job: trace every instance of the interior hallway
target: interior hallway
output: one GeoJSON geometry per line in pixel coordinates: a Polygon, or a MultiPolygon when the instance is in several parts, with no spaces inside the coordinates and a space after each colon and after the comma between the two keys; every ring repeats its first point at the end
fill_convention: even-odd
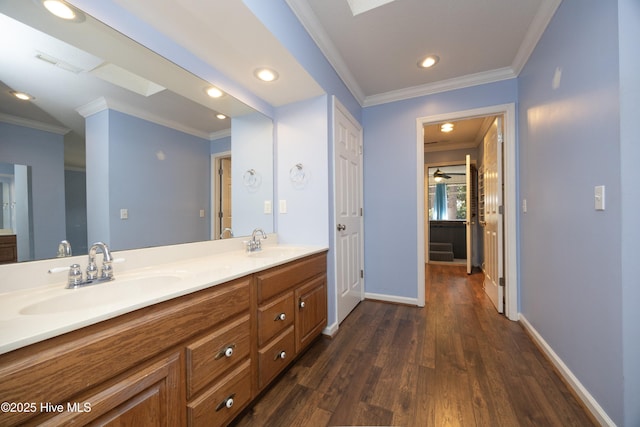
{"type": "Polygon", "coordinates": [[[344,322],[334,339],[322,338],[251,407],[235,422],[237,426],[343,426],[349,425],[440,426],[588,426],[594,423],[520,325],[498,314],[482,290],[483,273],[466,274],[464,266],[426,265],[426,306],[421,308],[364,300],[344,322]]]}

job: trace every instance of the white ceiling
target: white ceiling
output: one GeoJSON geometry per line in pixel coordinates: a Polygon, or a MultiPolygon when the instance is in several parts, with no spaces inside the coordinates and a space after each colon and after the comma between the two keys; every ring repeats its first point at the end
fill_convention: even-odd
{"type": "MultiPolygon", "coordinates": [[[[347,0],[286,0],[300,20],[361,104],[366,106],[515,77],[520,71],[559,4],[560,0],[396,0],[354,16],[347,0]],[[431,69],[419,69],[416,62],[429,53],[440,56],[440,62],[431,69]]],[[[386,2],[378,0],[360,0],[373,5],[386,2]]]]}

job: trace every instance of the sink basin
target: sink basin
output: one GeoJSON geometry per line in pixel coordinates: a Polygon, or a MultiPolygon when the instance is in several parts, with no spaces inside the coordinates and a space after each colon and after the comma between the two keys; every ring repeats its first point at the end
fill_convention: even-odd
{"type": "Polygon", "coordinates": [[[23,315],[33,315],[52,314],[90,309],[109,305],[130,299],[137,296],[143,296],[149,293],[152,289],[174,284],[183,279],[177,275],[156,275],[154,276],[134,277],[104,282],[76,289],[65,289],[63,294],[58,293],[51,297],[24,307],[18,312],[23,315]]]}

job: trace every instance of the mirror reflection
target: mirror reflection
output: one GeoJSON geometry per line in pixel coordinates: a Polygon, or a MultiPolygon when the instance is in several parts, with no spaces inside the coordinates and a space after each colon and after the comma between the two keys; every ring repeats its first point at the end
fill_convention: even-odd
{"type": "Polygon", "coordinates": [[[114,251],[247,235],[256,227],[273,232],[273,214],[265,213],[273,198],[273,126],[271,120],[226,94],[214,99],[207,94],[210,84],[177,66],[89,16],[72,22],[63,21],[50,14],[36,1],[0,0],[0,36],[9,41],[0,47],[4,60],[0,66],[0,163],[29,167],[31,228],[28,235],[18,227],[1,225],[2,234],[16,234],[21,261],[56,257],[60,240],[70,241],[74,256],[86,253],[88,242],[106,241],[114,251]],[[21,91],[31,97],[22,101],[13,95],[21,91]]]}

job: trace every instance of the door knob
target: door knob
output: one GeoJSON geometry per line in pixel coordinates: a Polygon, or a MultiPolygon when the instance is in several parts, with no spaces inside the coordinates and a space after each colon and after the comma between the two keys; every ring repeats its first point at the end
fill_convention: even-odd
{"type": "Polygon", "coordinates": [[[346,230],[346,225],[340,224],[337,225],[337,229],[338,231],[342,231],[346,230]]]}

